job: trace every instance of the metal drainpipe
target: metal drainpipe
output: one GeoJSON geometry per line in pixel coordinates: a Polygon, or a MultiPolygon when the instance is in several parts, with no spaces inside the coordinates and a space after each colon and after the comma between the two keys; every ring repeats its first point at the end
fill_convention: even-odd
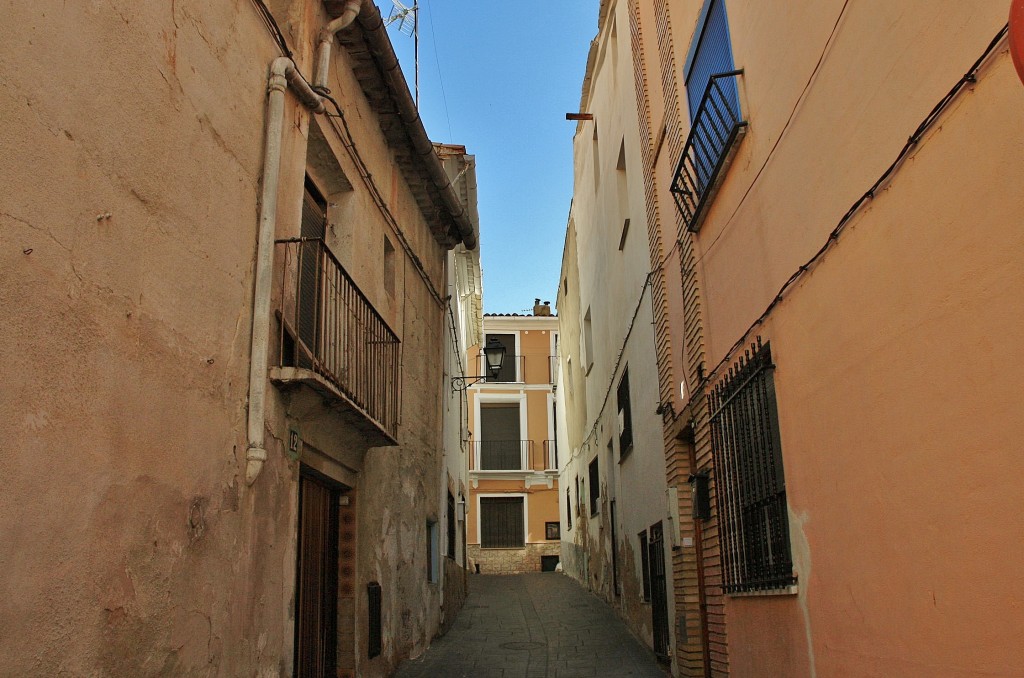
{"type": "Polygon", "coordinates": [[[271,63],[268,85],[268,100],[264,164],[255,274],[248,405],[246,468],[246,483],[251,486],[261,471],[267,456],[264,437],[271,297],[274,245],[284,111],[285,90],[290,86],[303,104],[315,114],[326,111],[322,100],[308,85],[289,58],[280,56],[271,63]]]}
{"type": "Polygon", "coordinates": [[[321,31],[319,37],[319,44],[317,56],[317,65],[313,85],[316,90],[324,93],[329,92],[327,85],[331,50],[335,36],[338,32],[351,24],[355,19],[361,8],[362,0],[349,0],[344,7],[341,15],[327,24],[321,31]]]}

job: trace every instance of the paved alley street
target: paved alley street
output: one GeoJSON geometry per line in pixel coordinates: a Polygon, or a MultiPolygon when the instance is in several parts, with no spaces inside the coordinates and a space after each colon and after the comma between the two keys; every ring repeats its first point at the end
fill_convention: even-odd
{"type": "Polygon", "coordinates": [[[667,674],[657,665],[654,655],[635,639],[607,605],[566,576],[552,573],[517,575],[470,575],[468,600],[449,633],[434,642],[422,657],[403,663],[396,675],[400,678],[535,678],[616,677],[636,676],[662,678],[667,674]]]}

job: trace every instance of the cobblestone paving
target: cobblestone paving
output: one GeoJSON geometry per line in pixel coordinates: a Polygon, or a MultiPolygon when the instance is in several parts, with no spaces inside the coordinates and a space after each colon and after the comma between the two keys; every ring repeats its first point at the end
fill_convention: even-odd
{"type": "Polygon", "coordinates": [[[470,575],[468,598],[453,627],[445,636],[435,641],[424,655],[401,665],[395,678],[527,678],[638,677],[665,678],[666,674],[657,664],[654,655],[629,633],[623,623],[605,603],[562,574],[538,573],[518,575],[470,575]]]}

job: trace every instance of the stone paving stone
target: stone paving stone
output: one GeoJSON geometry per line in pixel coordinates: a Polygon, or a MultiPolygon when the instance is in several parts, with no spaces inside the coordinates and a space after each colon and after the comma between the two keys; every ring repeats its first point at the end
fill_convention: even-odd
{"type": "Polygon", "coordinates": [[[399,668],[395,678],[663,678],[668,675],[657,663],[652,653],[635,639],[607,605],[564,575],[553,573],[533,573],[520,575],[470,575],[470,590],[466,603],[449,632],[435,641],[421,657],[405,662],[399,668]]]}

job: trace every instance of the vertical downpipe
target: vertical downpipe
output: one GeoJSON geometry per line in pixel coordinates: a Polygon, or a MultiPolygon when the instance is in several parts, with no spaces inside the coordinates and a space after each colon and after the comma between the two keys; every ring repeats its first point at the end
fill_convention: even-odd
{"type": "Polygon", "coordinates": [[[264,441],[265,411],[270,323],[270,303],[272,283],[273,255],[283,126],[285,91],[287,87],[286,72],[294,64],[285,56],[272,61],[268,83],[268,99],[264,166],[257,247],[253,308],[248,405],[246,468],[246,482],[249,486],[256,480],[267,457],[264,441]]]}

